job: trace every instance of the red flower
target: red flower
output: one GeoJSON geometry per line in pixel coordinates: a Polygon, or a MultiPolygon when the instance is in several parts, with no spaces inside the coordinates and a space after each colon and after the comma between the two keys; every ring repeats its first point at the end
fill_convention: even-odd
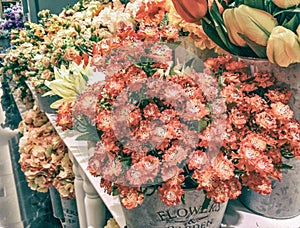
{"type": "Polygon", "coordinates": [[[111,154],[107,154],[109,155],[107,161],[106,159],[105,163],[102,161],[104,163],[101,175],[105,179],[111,180],[111,181],[115,180],[120,179],[120,175],[122,178],[121,172],[122,174],[122,165],[120,161],[115,158],[116,157],[111,155],[111,154]]]}
{"type": "Polygon", "coordinates": [[[208,6],[208,4],[206,0],[172,0],[172,1],[177,12],[185,21],[192,23],[196,23],[200,24],[201,22],[201,18],[202,18],[206,15],[208,6]]]}
{"type": "Polygon", "coordinates": [[[247,106],[245,108],[250,111],[250,109],[252,113],[257,112],[261,112],[269,108],[268,104],[267,104],[266,100],[261,97],[257,95],[255,95],[250,97],[246,96],[244,98],[245,104],[243,105],[247,106]]]}
{"type": "Polygon", "coordinates": [[[98,99],[101,99],[101,92],[104,85],[105,84],[101,81],[94,84],[88,87],[83,94],[81,94],[75,103],[72,107],[72,111],[74,116],[78,116],[83,115],[89,118],[89,119],[93,119],[95,116],[97,108],[97,105],[98,99]]]}
{"type": "Polygon", "coordinates": [[[136,14],[135,20],[139,21],[137,22],[142,22],[146,23],[159,25],[162,21],[163,18],[165,14],[165,2],[163,1],[149,1],[151,2],[143,3],[142,4],[139,10],[136,14]]]}
{"type": "Polygon", "coordinates": [[[71,129],[73,125],[72,114],[71,107],[73,103],[71,102],[67,102],[69,103],[64,102],[58,109],[57,112],[57,116],[58,114],[56,121],[57,126],[61,126],[63,131],[67,129],[71,129]]]}
{"type": "Polygon", "coordinates": [[[158,41],[159,39],[159,30],[157,26],[158,25],[150,24],[143,24],[145,25],[141,25],[137,33],[138,37],[139,40],[148,41],[148,42],[153,41],[158,41]]]}
{"type": "Polygon", "coordinates": [[[275,103],[276,102],[280,102],[284,104],[288,104],[289,101],[292,95],[292,94],[291,90],[287,90],[286,88],[277,88],[273,90],[268,90],[268,93],[267,91],[266,95],[271,101],[271,102],[275,103]]]}
{"type": "Polygon", "coordinates": [[[244,145],[248,145],[259,151],[263,151],[267,149],[267,143],[269,143],[269,146],[271,142],[268,142],[266,138],[263,137],[259,134],[253,132],[251,133],[246,135],[246,136],[242,141],[244,145]]]}
{"type": "Polygon", "coordinates": [[[232,123],[236,128],[240,129],[244,127],[248,120],[248,118],[247,114],[235,108],[233,108],[230,113],[229,118],[232,123]]]}
{"type": "Polygon", "coordinates": [[[105,189],[103,190],[108,194],[112,194],[112,182],[103,178],[101,178],[101,180],[100,187],[105,189]]]}
{"type": "Polygon", "coordinates": [[[170,26],[162,26],[161,29],[161,33],[160,31],[161,37],[162,37],[167,40],[175,40],[179,37],[179,33],[177,28],[170,26]]]}
{"type": "Polygon", "coordinates": [[[108,110],[100,110],[102,111],[97,114],[96,115],[94,121],[96,125],[98,130],[107,131],[111,129],[112,128],[113,120],[112,112],[108,110]]]}
{"type": "Polygon", "coordinates": [[[274,85],[275,77],[273,77],[271,73],[263,73],[257,72],[255,73],[254,74],[254,81],[258,83],[257,84],[259,87],[266,88],[271,86],[274,85]]]}
{"type": "Polygon", "coordinates": [[[203,189],[206,191],[212,191],[214,187],[215,184],[219,179],[214,169],[210,166],[205,169],[201,170],[195,170],[193,175],[192,176],[197,182],[199,184],[197,188],[199,190],[203,189]]]}
{"type": "Polygon", "coordinates": [[[226,181],[227,186],[228,186],[229,191],[228,195],[229,193],[229,198],[232,199],[236,199],[241,193],[242,186],[238,178],[234,177],[230,178],[232,179],[226,181]]]}
{"type": "Polygon", "coordinates": [[[161,173],[162,179],[163,181],[167,181],[172,178],[178,175],[184,171],[181,169],[176,165],[172,165],[172,166],[167,163],[168,162],[163,162],[165,163],[162,163],[161,173]]]}
{"type": "Polygon", "coordinates": [[[173,120],[177,119],[178,121],[178,118],[176,114],[176,111],[172,109],[168,109],[164,110],[162,113],[161,111],[161,115],[160,119],[165,123],[168,123],[172,121],[173,120]]]}
{"type": "Polygon", "coordinates": [[[247,173],[241,177],[242,181],[244,185],[250,187],[250,189],[251,189],[259,193],[260,194],[266,195],[271,193],[272,192],[271,181],[266,175],[262,175],[258,173],[254,172],[249,172],[251,173],[247,173]]]}
{"type": "Polygon", "coordinates": [[[144,117],[148,119],[149,120],[155,119],[160,117],[160,112],[156,104],[152,103],[148,104],[143,110],[143,113],[144,117]]]}
{"type": "Polygon", "coordinates": [[[171,167],[173,165],[177,165],[179,164],[185,160],[190,150],[190,148],[184,148],[180,146],[174,146],[167,150],[163,156],[163,158],[164,162],[168,163],[171,167]]]}

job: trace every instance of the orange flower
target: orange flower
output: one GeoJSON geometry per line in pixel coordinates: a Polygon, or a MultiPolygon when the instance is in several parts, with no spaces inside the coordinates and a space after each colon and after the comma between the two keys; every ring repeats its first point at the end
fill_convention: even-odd
{"type": "Polygon", "coordinates": [[[290,108],[289,105],[286,105],[280,102],[276,102],[276,103],[271,104],[271,106],[274,116],[281,120],[288,120],[292,118],[293,118],[293,112],[290,108]]]}
{"type": "Polygon", "coordinates": [[[122,205],[127,209],[132,209],[143,203],[144,198],[144,194],[140,193],[134,188],[125,188],[121,190],[121,195],[120,193],[121,201],[122,205]]]}
{"type": "Polygon", "coordinates": [[[256,116],[255,120],[258,125],[266,129],[273,129],[277,128],[277,125],[275,116],[271,113],[265,111],[256,115],[256,116]]]}
{"type": "Polygon", "coordinates": [[[158,188],[158,194],[159,194],[162,201],[169,206],[173,206],[178,204],[181,200],[182,194],[183,196],[184,191],[181,187],[181,183],[182,179],[179,175],[178,179],[177,177],[175,177],[162,185],[162,186],[158,188]]]}
{"type": "Polygon", "coordinates": [[[249,188],[259,193],[260,194],[265,194],[263,195],[269,194],[272,192],[271,181],[266,175],[262,175],[255,172],[250,172],[252,173],[248,173],[243,176],[242,177],[242,181],[245,185],[251,187],[249,188]]]}
{"type": "Polygon", "coordinates": [[[207,12],[208,4],[206,0],[172,0],[172,1],[177,12],[182,18],[188,22],[192,23],[196,23],[200,24],[200,20],[205,16],[207,12]]]}

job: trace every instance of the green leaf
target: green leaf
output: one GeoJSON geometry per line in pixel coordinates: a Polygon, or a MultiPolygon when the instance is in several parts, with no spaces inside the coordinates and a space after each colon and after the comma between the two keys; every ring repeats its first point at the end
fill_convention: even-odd
{"type": "Polygon", "coordinates": [[[293,169],[293,166],[291,166],[286,164],[282,164],[282,166],[278,169],[293,169]]]}
{"type": "Polygon", "coordinates": [[[185,205],[185,194],[182,194],[181,199],[183,205],[185,205]]]}
{"type": "Polygon", "coordinates": [[[119,195],[118,188],[116,186],[112,186],[112,190],[111,188],[112,192],[113,197],[114,196],[118,196],[119,195]]]}
{"type": "Polygon", "coordinates": [[[290,9],[282,10],[273,14],[274,17],[279,15],[283,13],[300,13],[300,8],[293,8],[295,9],[290,9]]]}
{"type": "Polygon", "coordinates": [[[208,210],[208,207],[211,201],[211,197],[209,200],[206,196],[205,199],[203,202],[201,209],[202,212],[206,210],[207,208],[208,210]]]}
{"type": "Polygon", "coordinates": [[[224,24],[223,18],[222,17],[219,12],[218,7],[215,1],[213,1],[212,7],[211,11],[209,8],[209,12],[211,16],[213,22],[218,35],[224,44],[228,47],[232,46],[231,45],[231,43],[229,41],[228,35],[227,34],[227,30],[224,24]]]}
{"type": "Polygon", "coordinates": [[[246,41],[248,45],[255,53],[258,57],[262,58],[266,58],[267,54],[266,56],[266,47],[258,44],[251,40],[246,36],[244,34],[240,34],[239,32],[239,36],[240,36],[246,41]]]}
{"type": "Polygon", "coordinates": [[[214,26],[210,21],[205,21],[207,20],[202,19],[202,26],[204,31],[209,37],[212,40],[219,46],[223,49],[228,52],[231,52],[226,45],[219,36],[214,26]]]}
{"type": "Polygon", "coordinates": [[[203,131],[204,129],[205,131],[205,129],[208,125],[207,121],[206,121],[203,119],[201,119],[198,124],[198,131],[199,133],[203,131]]]}
{"type": "Polygon", "coordinates": [[[282,26],[295,32],[300,23],[300,17],[299,17],[300,15],[296,15],[296,13],[291,19],[284,22],[283,22],[282,26]]]}
{"type": "Polygon", "coordinates": [[[77,137],[76,140],[79,141],[87,141],[98,142],[99,140],[99,138],[97,134],[92,133],[88,132],[89,133],[86,133],[77,137]]]}
{"type": "Polygon", "coordinates": [[[262,9],[263,11],[265,7],[264,2],[263,0],[244,0],[243,3],[244,4],[253,8],[262,9]]]}

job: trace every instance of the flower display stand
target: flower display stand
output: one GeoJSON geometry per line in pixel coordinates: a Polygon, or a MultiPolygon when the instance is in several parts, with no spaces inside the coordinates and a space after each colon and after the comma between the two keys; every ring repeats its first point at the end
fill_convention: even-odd
{"type": "Polygon", "coordinates": [[[56,109],[49,108],[51,104],[59,99],[59,96],[53,95],[55,96],[47,96],[45,97],[39,93],[36,93],[36,96],[39,102],[38,101],[41,110],[48,113],[56,113],[56,109]]]}
{"type": "Polygon", "coordinates": [[[65,228],[79,228],[79,222],[77,210],[76,199],[61,199],[62,206],[63,210],[64,220],[65,228]]]}
{"type": "Polygon", "coordinates": [[[186,191],[185,196],[185,204],[181,203],[175,206],[169,206],[163,203],[157,193],[155,193],[150,196],[145,198],[142,205],[134,209],[130,210],[123,208],[124,215],[126,220],[127,227],[130,228],[155,227],[164,227],[168,228],[183,227],[202,227],[219,228],[227,205],[227,203],[217,204],[210,200],[205,199],[205,195],[202,191],[194,190],[186,191]]]}

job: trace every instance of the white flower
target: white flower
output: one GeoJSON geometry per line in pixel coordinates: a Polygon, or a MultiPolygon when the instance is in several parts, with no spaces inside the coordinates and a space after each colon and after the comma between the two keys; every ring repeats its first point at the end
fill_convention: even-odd
{"type": "Polygon", "coordinates": [[[109,31],[114,34],[119,29],[121,24],[125,24],[126,26],[130,26],[134,27],[135,26],[135,22],[131,14],[123,11],[123,10],[119,8],[115,8],[113,9],[109,7],[106,7],[106,8],[102,10],[96,18],[95,17],[93,23],[101,24],[108,27],[109,31]]]}

